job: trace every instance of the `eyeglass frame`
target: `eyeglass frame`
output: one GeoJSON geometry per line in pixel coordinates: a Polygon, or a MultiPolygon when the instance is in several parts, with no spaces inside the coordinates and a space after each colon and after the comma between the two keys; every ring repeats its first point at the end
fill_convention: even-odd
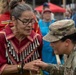
{"type": "Polygon", "coordinates": [[[30,21],[28,23],[28,21],[26,22],[25,22],[19,18],[16,18],[24,24],[22,25],[28,25],[29,23],[33,23],[31,21],[34,20],[34,21],[33,25],[36,21],[36,20],[32,18],[33,19],[25,19],[30,21]]]}

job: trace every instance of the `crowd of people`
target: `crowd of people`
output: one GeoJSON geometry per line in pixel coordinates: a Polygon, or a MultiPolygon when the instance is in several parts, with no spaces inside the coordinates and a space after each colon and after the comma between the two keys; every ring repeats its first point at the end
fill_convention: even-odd
{"type": "Polygon", "coordinates": [[[76,75],[76,59],[75,61],[76,55],[76,27],[75,23],[76,25],[75,15],[72,16],[72,11],[69,9],[66,10],[64,20],[59,20],[55,19],[54,14],[50,9],[48,3],[45,2],[43,5],[43,10],[42,8],[41,16],[38,11],[34,10],[33,9],[29,4],[27,4],[25,0],[0,0],[0,75],[76,75]],[[58,59],[56,56],[57,54],[59,57],[58,59]],[[66,59],[65,57],[64,55],[66,55],[66,59]],[[59,60],[61,61],[56,61],[59,60]]]}

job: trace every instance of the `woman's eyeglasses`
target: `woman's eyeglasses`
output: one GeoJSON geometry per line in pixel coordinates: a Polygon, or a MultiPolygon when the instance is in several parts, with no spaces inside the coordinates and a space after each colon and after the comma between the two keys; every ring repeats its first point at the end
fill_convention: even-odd
{"type": "Polygon", "coordinates": [[[24,24],[22,25],[28,25],[30,23],[34,24],[36,22],[35,19],[27,19],[21,20],[20,18],[16,18],[24,24]]]}

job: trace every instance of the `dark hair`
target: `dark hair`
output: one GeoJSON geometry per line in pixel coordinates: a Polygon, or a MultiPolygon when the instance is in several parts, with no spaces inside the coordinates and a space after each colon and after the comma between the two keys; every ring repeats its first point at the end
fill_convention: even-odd
{"type": "Polygon", "coordinates": [[[30,5],[26,4],[17,4],[17,6],[16,4],[12,10],[11,15],[12,16],[16,17],[14,18],[16,19],[20,17],[23,12],[28,10],[33,12],[33,11],[30,5]]]}
{"type": "Polygon", "coordinates": [[[44,3],[43,4],[43,9],[48,8],[49,8],[49,4],[46,2],[44,3]]]}
{"type": "MultiPolygon", "coordinates": [[[[14,7],[18,5],[19,1],[20,3],[22,0],[13,0],[14,1],[10,1],[9,6],[10,10],[14,9],[14,7]]],[[[25,0],[23,0],[23,1],[25,2],[25,0]]]]}
{"type": "Polygon", "coordinates": [[[18,0],[12,0],[14,1],[10,1],[9,6],[10,11],[11,10],[15,8],[18,4],[18,0]]]}
{"type": "Polygon", "coordinates": [[[64,40],[69,39],[73,42],[72,43],[76,44],[76,33],[69,35],[62,38],[61,41],[66,41],[64,40]]]}

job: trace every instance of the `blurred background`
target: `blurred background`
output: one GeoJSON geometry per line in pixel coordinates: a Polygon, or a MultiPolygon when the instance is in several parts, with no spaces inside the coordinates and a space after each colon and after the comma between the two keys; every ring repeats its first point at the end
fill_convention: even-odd
{"type": "MultiPolygon", "coordinates": [[[[76,14],[76,0],[26,0],[27,3],[31,4],[33,8],[37,7],[37,6],[41,5],[45,2],[50,2],[59,6],[65,8],[65,9],[70,8],[72,9],[72,16],[75,12],[76,14]]],[[[60,19],[64,18],[64,13],[54,13],[56,19],[60,19]],[[63,16],[62,17],[62,15],[63,15],[63,16]]]]}

